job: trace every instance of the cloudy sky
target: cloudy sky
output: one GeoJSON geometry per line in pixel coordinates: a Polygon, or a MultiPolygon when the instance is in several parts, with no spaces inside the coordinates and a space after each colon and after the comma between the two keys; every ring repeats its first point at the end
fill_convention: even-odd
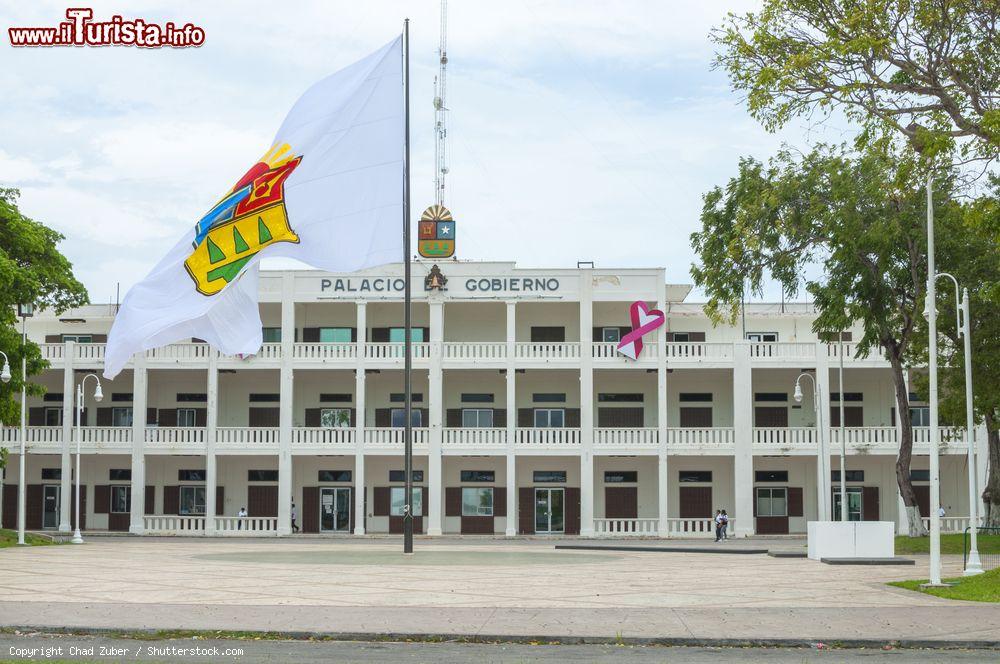
{"type": "MultiPolygon", "coordinates": [[[[747,114],[722,72],[711,71],[713,48],[706,35],[730,11],[744,11],[756,4],[739,0],[716,1],[452,0],[449,9],[450,173],[446,201],[458,221],[458,257],[479,260],[516,260],[522,267],[573,267],[578,260],[594,260],[598,267],[666,267],[669,282],[688,283],[692,254],[687,237],[698,228],[702,193],[733,176],[740,155],[771,156],[783,141],[800,147],[817,140],[842,141],[850,137],[843,127],[794,125],[778,136],[766,133],[747,114]]],[[[403,16],[411,17],[414,214],[433,201],[433,92],[439,24],[437,0],[382,1],[94,2],[95,19],[119,13],[158,22],[193,23],[205,29],[206,45],[192,49],[83,48],[11,49],[6,27],[56,25],[64,16],[66,2],[0,0],[4,27],[0,53],[0,185],[20,188],[22,211],[65,234],[63,247],[95,303],[113,301],[118,282],[123,295],[267,148],[286,111],[311,83],[379,47],[400,31],[403,16]]]]}

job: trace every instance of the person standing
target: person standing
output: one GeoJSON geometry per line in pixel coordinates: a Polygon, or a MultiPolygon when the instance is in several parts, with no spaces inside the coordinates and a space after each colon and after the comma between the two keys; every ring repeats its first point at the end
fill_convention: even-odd
{"type": "Polygon", "coordinates": [[[722,511],[718,509],[714,518],[715,534],[716,535],[715,542],[719,542],[722,538],[722,511]]]}
{"type": "Polygon", "coordinates": [[[297,510],[294,500],[291,505],[290,515],[292,532],[296,533],[300,532],[296,522],[297,516],[297,510]]]}
{"type": "Polygon", "coordinates": [[[238,530],[242,530],[242,525],[244,521],[248,515],[247,511],[245,507],[241,507],[237,515],[238,519],[237,524],[238,530]]]}
{"type": "Polygon", "coordinates": [[[721,510],[721,538],[724,540],[728,538],[728,530],[729,518],[725,509],[721,510]]]}

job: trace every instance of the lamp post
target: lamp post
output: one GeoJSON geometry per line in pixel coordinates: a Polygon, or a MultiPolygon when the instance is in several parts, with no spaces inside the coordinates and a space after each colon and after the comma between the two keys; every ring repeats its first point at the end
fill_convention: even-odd
{"type": "Polygon", "coordinates": [[[18,315],[22,321],[22,339],[21,354],[22,376],[20,414],[20,432],[19,476],[17,509],[18,527],[18,545],[25,545],[26,511],[26,387],[27,383],[26,360],[26,319],[34,314],[34,305],[30,303],[18,304],[18,315]]]}
{"type": "Polygon", "coordinates": [[[839,406],[840,464],[840,495],[841,521],[845,522],[849,520],[846,491],[846,440],[844,404],[845,400],[844,379],[844,366],[843,331],[839,331],[839,368],[838,372],[839,406]]]}
{"type": "Polygon", "coordinates": [[[94,398],[97,403],[103,400],[103,394],[101,384],[97,375],[92,373],[84,376],[77,386],[77,409],[76,436],[77,448],[76,453],[75,512],[75,532],[71,542],[75,544],[82,544],[83,540],[80,528],[80,485],[82,480],[81,467],[81,441],[82,435],[81,426],[84,409],[84,387],[88,378],[94,378],[96,384],[94,394],[94,398]]]}
{"type": "MultiPolygon", "coordinates": [[[[977,494],[973,410],[972,370],[970,309],[968,289],[963,289],[961,302],[959,298],[959,284],[953,275],[946,273],[937,273],[935,279],[946,277],[952,281],[955,287],[956,320],[957,334],[963,338],[963,347],[965,374],[966,426],[969,505],[970,515],[970,551],[964,575],[969,576],[981,574],[983,570],[978,550],[978,498],[977,494]]],[[[936,304],[928,297],[925,303],[924,316],[928,317],[936,304]]]]}
{"type": "MultiPolygon", "coordinates": [[[[2,351],[0,351],[0,355],[2,355],[4,359],[2,370],[0,370],[0,381],[5,384],[9,383],[11,379],[9,360],[8,356],[2,351]]],[[[0,509],[2,509],[2,487],[3,479],[0,475],[0,509]]],[[[2,526],[1,522],[0,526],[2,526]]]]}
{"type": "MultiPolygon", "coordinates": [[[[819,486],[824,496],[829,496],[827,489],[827,484],[829,480],[828,455],[823,444],[823,437],[822,412],[821,408],[822,398],[821,390],[815,376],[809,373],[801,373],[796,379],[793,397],[797,403],[801,403],[803,396],[801,385],[801,379],[806,376],[812,381],[813,387],[814,408],[817,422],[817,430],[819,441],[819,486]]],[[[825,501],[821,501],[818,506],[823,513],[819,514],[819,520],[829,520],[825,510],[822,506],[826,504],[825,501]]]]}

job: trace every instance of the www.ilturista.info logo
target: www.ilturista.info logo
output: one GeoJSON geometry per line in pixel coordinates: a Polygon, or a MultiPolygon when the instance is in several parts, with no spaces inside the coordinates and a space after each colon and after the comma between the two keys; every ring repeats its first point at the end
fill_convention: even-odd
{"type": "Polygon", "coordinates": [[[70,8],[66,10],[66,20],[53,27],[9,27],[8,32],[11,45],[15,47],[96,46],[133,46],[147,48],[171,47],[176,48],[199,47],[205,42],[205,33],[203,29],[190,23],[180,26],[172,22],[157,24],[139,18],[126,19],[116,14],[106,21],[93,21],[93,10],[89,8],[70,8]]]}

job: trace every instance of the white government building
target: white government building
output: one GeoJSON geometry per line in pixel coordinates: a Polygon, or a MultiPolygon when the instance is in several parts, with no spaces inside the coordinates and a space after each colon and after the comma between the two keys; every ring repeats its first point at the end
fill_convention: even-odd
{"type": "MultiPolygon", "coordinates": [[[[414,262],[414,506],[417,531],[432,535],[453,533],[707,536],[716,509],[727,509],[733,535],[805,533],[807,521],[838,512],[840,434],[838,400],[844,391],[849,517],[906,523],[893,472],[899,437],[890,369],[882,357],[854,358],[859,328],[844,333],[843,344],[821,342],[811,330],[814,312],[808,304],[751,304],[736,326],[713,327],[699,304],[685,301],[691,286],[666,284],[664,269],[517,269],[513,263],[441,261],[445,289],[425,289],[431,262],[414,262]],[[641,299],[666,313],[666,326],[649,336],[637,362],[616,353],[616,340],[630,329],[629,305],[641,299]],[[818,428],[812,379],[818,382],[822,426],[818,428]],[[837,384],[841,345],[844,353],[844,389],[837,384]],[[796,380],[802,372],[803,400],[793,397],[796,380]],[[830,457],[818,454],[822,440],[829,440],[830,457]]],[[[180,343],[137,355],[114,381],[101,379],[104,399],[96,404],[89,379],[81,428],[83,530],[162,534],[290,534],[292,510],[303,532],[352,534],[402,532],[403,476],[402,264],[342,275],[306,270],[261,273],[260,306],[265,342],[257,355],[243,358],[220,356],[203,342],[180,343]]],[[[72,529],[76,386],[86,373],[99,373],[115,307],[97,304],[56,315],[45,311],[27,321],[28,334],[51,365],[37,380],[47,388],[45,397],[28,397],[26,527],[66,532],[72,529]]],[[[943,530],[960,531],[969,521],[965,428],[944,428],[941,447],[943,530]]],[[[3,488],[3,526],[15,527],[20,430],[7,422],[0,443],[11,451],[3,488]]],[[[916,426],[913,472],[923,515],[928,514],[928,427],[916,426]]],[[[914,424],[927,424],[926,404],[913,404],[914,424]]]]}

